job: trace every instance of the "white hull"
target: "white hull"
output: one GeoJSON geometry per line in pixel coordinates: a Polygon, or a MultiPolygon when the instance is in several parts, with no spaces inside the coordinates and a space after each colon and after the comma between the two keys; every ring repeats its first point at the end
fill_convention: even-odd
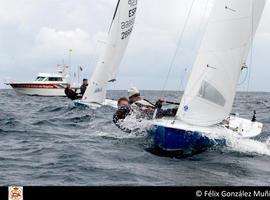
{"type": "Polygon", "coordinates": [[[103,106],[107,106],[115,108],[117,108],[117,101],[108,99],[104,99],[106,100],[102,103],[91,103],[85,102],[81,100],[75,100],[74,102],[75,106],[80,107],[87,107],[92,109],[96,109],[101,107],[103,106]]]}
{"type": "Polygon", "coordinates": [[[58,96],[65,97],[65,91],[64,91],[66,87],[69,82],[68,66],[63,66],[63,69],[58,71],[57,73],[39,73],[36,78],[35,81],[31,82],[19,82],[11,81],[4,84],[9,85],[10,85],[18,95],[40,96],[50,96],[54,97],[58,96]]]}
{"type": "Polygon", "coordinates": [[[64,97],[66,96],[64,90],[65,89],[44,89],[28,88],[13,88],[15,92],[19,95],[23,95],[36,96],[55,96],[55,97],[57,96],[64,97]]]}

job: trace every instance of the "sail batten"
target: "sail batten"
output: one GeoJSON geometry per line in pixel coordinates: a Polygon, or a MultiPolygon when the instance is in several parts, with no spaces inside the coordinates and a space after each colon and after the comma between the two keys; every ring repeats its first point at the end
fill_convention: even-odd
{"type": "Polygon", "coordinates": [[[110,29],[108,42],[106,43],[105,48],[103,52],[99,58],[97,64],[89,82],[89,85],[82,99],[82,101],[89,103],[102,103],[105,101],[107,86],[108,82],[112,82],[112,80],[116,80],[116,74],[127,47],[131,33],[132,33],[135,21],[137,8],[137,0],[118,0],[118,1],[113,18],[110,29]]]}
{"type": "Polygon", "coordinates": [[[210,17],[200,48],[191,73],[177,114],[177,118],[194,125],[205,126],[210,126],[221,122],[228,116],[231,111],[242,67],[248,55],[252,41],[259,23],[260,18],[265,4],[265,0],[216,0],[213,8],[210,17]]]}

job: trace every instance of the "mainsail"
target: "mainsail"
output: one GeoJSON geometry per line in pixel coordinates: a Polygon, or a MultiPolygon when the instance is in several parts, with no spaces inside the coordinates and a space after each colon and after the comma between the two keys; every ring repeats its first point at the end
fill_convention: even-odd
{"type": "Polygon", "coordinates": [[[112,82],[116,77],[116,73],[125,52],[131,34],[134,26],[137,8],[137,0],[118,0],[117,6],[115,11],[109,33],[109,38],[104,51],[101,55],[90,80],[89,85],[81,101],[93,103],[103,103],[105,99],[106,95],[106,90],[108,82],[112,82]]]}
{"type": "Polygon", "coordinates": [[[215,1],[203,39],[188,82],[177,114],[177,118],[194,125],[203,126],[210,126],[221,122],[230,114],[234,100],[241,69],[246,60],[265,5],[265,0],[215,0],[215,1]]]}

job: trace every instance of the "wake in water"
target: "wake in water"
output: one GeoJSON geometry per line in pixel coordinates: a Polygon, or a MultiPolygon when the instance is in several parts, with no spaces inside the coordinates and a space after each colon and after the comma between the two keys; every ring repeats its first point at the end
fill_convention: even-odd
{"type": "Polygon", "coordinates": [[[242,153],[255,155],[257,154],[261,155],[265,155],[270,156],[270,142],[269,138],[266,142],[259,141],[254,138],[242,138],[238,137],[233,133],[229,131],[222,133],[215,133],[207,134],[208,137],[212,139],[224,139],[225,141],[225,148],[230,151],[233,151],[242,153]]]}
{"type": "Polygon", "coordinates": [[[252,139],[236,138],[232,139],[226,140],[226,146],[228,150],[233,151],[234,151],[246,154],[257,155],[265,155],[270,156],[270,146],[268,141],[264,142],[259,141],[252,139]]]}

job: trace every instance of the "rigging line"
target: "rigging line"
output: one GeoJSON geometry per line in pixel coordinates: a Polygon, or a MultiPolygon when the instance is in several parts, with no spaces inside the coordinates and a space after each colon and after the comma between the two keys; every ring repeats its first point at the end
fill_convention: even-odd
{"type": "Polygon", "coordinates": [[[182,77],[180,85],[180,91],[183,90],[184,90],[184,82],[187,74],[188,68],[185,68],[184,71],[183,77],[182,77]]]}
{"type": "Polygon", "coordinates": [[[170,64],[169,70],[166,76],[164,84],[162,90],[162,96],[163,96],[165,89],[166,86],[170,75],[177,55],[177,53],[182,43],[183,38],[189,19],[190,18],[193,7],[196,0],[193,0],[190,8],[188,12],[188,14],[184,24],[184,26],[180,35],[179,40],[178,40],[176,49],[174,53],[173,58],[170,64]]]}
{"type": "MultiPolygon", "coordinates": [[[[204,9],[204,13],[200,22],[200,26],[198,32],[199,34],[203,34],[204,30],[203,32],[203,25],[206,25],[207,24],[207,20],[206,18],[208,17],[206,17],[208,13],[207,11],[209,6],[210,0],[207,0],[207,4],[206,2],[204,9]]],[[[198,36],[195,42],[195,50],[199,48],[200,43],[200,39],[198,36]]]]}
{"type": "MultiPolygon", "coordinates": [[[[209,17],[208,15],[208,19],[207,17],[206,22],[203,22],[203,20],[200,22],[202,23],[200,29],[200,31],[204,32],[201,34],[204,35],[206,31],[206,28],[205,30],[201,30],[202,28],[203,23],[205,23],[207,27],[207,24],[208,26],[210,20],[209,17]]],[[[208,8],[210,3],[210,1],[208,0],[206,5],[205,8],[205,13],[204,17],[206,17],[208,8]]],[[[181,101],[185,102],[185,90],[182,96],[182,100],[181,101]]],[[[208,71],[203,70],[202,74],[201,74],[202,76],[206,74],[205,73],[208,71]]],[[[195,58],[191,66],[195,66],[194,65],[196,58],[195,58]]],[[[199,51],[198,49],[196,54],[198,55],[199,51]]],[[[198,46],[199,44],[199,40],[197,40],[198,45],[197,43],[198,46]]],[[[192,72],[193,71],[189,72],[192,73],[192,72]]],[[[198,47],[199,49],[199,46],[198,47]]],[[[199,82],[199,79],[198,80],[199,82]]]]}
{"type": "MultiPolygon", "coordinates": [[[[181,80],[180,87],[180,92],[183,87],[183,92],[184,90],[184,83],[183,85],[186,76],[187,74],[188,68],[185,68],[184,70],[184,74],[181,80]]],[[[176,115],[173,120],[172,123],[173,125],[177,119],[177,115],[176,115]]],[[[181,102],[177,104],[176,103],[173,105],[178,105],[178,109],[179,109],[181,102]]],[[[184,97],[184,94],[183,95],[184,97]]]]}
{"type": "Polygon", "coordinates": [[[250,0],[252,1],[251,4],[252,8],[250,9],[252,9],[252,13],[251,28],[251,48],[250,61],[250,65],[249,69],[250,68],[248,76],[247,91],[248,92],[249,92],[250,86],[251,75],[252,71],[253,57],[254,40],[254,0],[250,0]]]}
{"type": "Polygon", "coordinates": [[[246,71],[245,74],[244,79],[240,82],[238,83],[238,87],[243,85],[247,80],[248,76],[248,70],[245,68],[244,67],[241,71],[242,73],[244,69],[246,71]]]}
{"type": "MultiPolygon", "coordinates": [[[[207,11],[209,4],[209,0],[207,0],[204,7],[204,13],[203,11],[202,16],[199,24],[198,33],[201,33],[203,29],[203,24],[205,23],[204,20],[206,19],[207,11]]],[[[180,92],[182,89],[183,91],[185,87],[184,86],[185,80],[187,76],[189,66],[184,69],[184,74],[181,80],[180,87],[180,92]]],[[[197,37],[197,39],[195,41],[194,46],[195,52],[198,47],[199,43],[199,37],[197,37]]],[[[194,61],[192,65],[189,65],[193,67],[194,61]]]]}

